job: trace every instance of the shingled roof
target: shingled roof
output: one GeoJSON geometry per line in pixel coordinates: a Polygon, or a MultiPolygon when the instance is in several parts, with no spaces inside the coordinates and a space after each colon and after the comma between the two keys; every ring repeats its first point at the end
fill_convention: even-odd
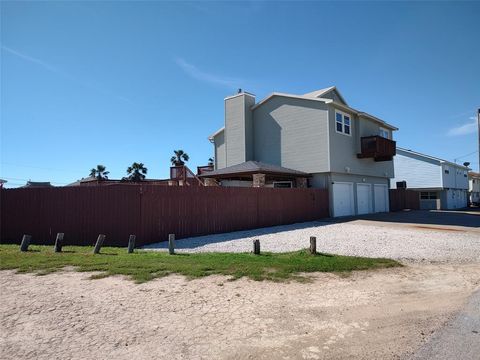
{"type": "Polygon", "coordinates": [[[302,177],[308,177],[309,174],[299,171],[275,165],[260,162],[256,161],[248,161],[243,163],[220,169],[208,172],[199,177],[218,177],[230,175],[251,174],[258,173],[280,175],[284,175],[302,177]]]}

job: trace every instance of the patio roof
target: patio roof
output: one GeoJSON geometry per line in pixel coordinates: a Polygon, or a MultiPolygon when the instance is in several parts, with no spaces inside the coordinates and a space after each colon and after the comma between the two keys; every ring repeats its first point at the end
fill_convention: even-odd
{"type": "Polygon", "coordinates": [[[304,172],[299,171],[275,165],[260,162],[256,161],[248,161],[243,163],[220,169],[208,172],[198,176],[201,177],[213,177],[211,178],[220,177],[246,175],[260,173],[272,175],[302,177],[309,177],[310,175],[304,172]]]}

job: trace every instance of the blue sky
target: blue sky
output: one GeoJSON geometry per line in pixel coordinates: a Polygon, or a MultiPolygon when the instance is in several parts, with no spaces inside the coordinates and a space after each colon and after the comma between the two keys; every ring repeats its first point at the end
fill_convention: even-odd
{"type": "Polygon", "coordinates": [[[8,180],[11,186],[22,185],[29,179],[62,185],[88,175],[89,169],[98,164],[106,165],[113,179],[124,176],[126,168],[134,161],[145,163],[150,178],[167,178],[172,150],[181,148],[189,154],[191,167],[205,164],[214,151],[206,137],[223,125],[223,99],[240,88],[256,94],[258,101],[273,91],[301,94],[332,85],[338,87],[351,106],[375,115],[401,128],[395,135],[398,145],[449,160],[468,161],[478,170],[475,112],[480,105],[480,51],[479,2],[334,2],[237,2],[174,2],[17,2],[1,1],[1,158],[0,177],[8,180]]]}

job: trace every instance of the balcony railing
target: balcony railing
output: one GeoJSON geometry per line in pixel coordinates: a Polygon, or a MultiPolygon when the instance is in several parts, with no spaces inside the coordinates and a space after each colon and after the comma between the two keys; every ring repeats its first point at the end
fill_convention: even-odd
{"type": "Polygon", "coordinates": [[[396,153],[396,142],[386,138],[376,135],[378,136],[370,136],[361,138],[361,153],[356,155],[359,158],[374,158],[375,161],[391,161],[396,153]]]}

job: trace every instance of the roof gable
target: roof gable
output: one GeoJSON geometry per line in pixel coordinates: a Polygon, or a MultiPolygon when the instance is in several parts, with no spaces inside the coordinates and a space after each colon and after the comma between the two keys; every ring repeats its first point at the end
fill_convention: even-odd
{"type": "Polygon", "coordinates": [[[325,98],[330,99],[334,101],[348,106],[348,104],[335,86],[330,86],[332,87],[325,88],[308,93],[302,95],[305,97],[314,98],[325,98]]]}

